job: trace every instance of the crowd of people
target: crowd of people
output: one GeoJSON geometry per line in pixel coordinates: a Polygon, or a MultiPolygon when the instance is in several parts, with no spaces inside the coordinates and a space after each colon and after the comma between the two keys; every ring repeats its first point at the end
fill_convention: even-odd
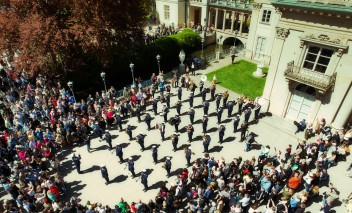
{"type": "MultiPolygon", "coordinates": [[[[236,100],[229,100],[229,92],[216,94],[216,79],[213,79],[211,88],[205,88],[203,80],[198,84],[188,75],[174,76],[172,85],[165,81],[162,73],[152,75],[153,84],[147,88],[136,85],[125,89],[123,97],[115,97],[116,92],[112,86],[107,93],[103,91],[80,101],[76,100],[70,90],[58,81],[42,74],[28,79],[25,73],[15,72],[14,68],[3,63],[0,73],[1,79],[1,100],[4,106],[2,113],[6,128],[0,136],[0,174],[2,186],[12,199],[2,201],[0,212],[117,212],[179,212],[182,208],[191,213],[206,212],[214,213],[223,212],[263,212],[260,206],[264,205],[265,213],[276,212],[301,213],[320,195],[324,195],[320,211],[328,213],[339,198],[339,192],[329,180],[329,168],[335,166],[349,154],[349,146],[351,141],[350,132],[343,135],[324,128],[325,123],[312,133],[319,138],[315,141],[302,141],[296,145],[290,145],[284,150],[271,149],[270,146],[263,146],[260,155],[247,160],[237,155],[233,159],[215,158],[209,152],[208,148],[211,140],[208,130],[209,105],[213,102],[216,106],[216,114],[219,127],[218,131],[220,144],[224,135],[225,124],[222,120],[222,113],[227,110],[227,118],[233,118],[233,132],[241,131],[240,139],[246,142],[246,151],[250,151],[251,145],[254,141],[253,135],[247,133],[251,112],[254,111],[253,121],[258,123],[260,110],[258,99],[254,100],[242,96],[236,100]],[[202,98],[203,116],[202,122],[204,154],[202,159],[191,161],[192,151],[189,147],[184,150],[188,165],[177,176],[171,187],[162,186],[155,198],[147,203],[140,201],[128,203],[122,199],[113,207],[89,202],[82,204],[78,195],[74,194],[68,198],[65,194],[67,191],[61,170],[60,157],[67,155],[76,143],[84,143],[90,152],[90,139],[97,137],[103,139],[104,133],[110,149],[116,149],[117,156],[121,151],[119,147],[112,147],[108,129],[113,128],[126,131],[131,139],[131,128],[122,126],[122,120],[136,118],[141,122],[141,115],[145,113],[145,121],[150,129],[151,115],[145,109],[151,104],[155,116],[161,113],[165,121],[157,126],[164,141],[165,125],[175,125],[175,132],[171,138],[175,152],[178,141],[178,126],[181,115],[177,104],[175,108],[177,116],[167,119],[170,109],[170,93],[174,86],[179,102],[187,100],[191,108],[187,114],[191,122],[184,134],[188,134],[189,142],[193,141],[194,98],[202,98]],[[181,93],[186,89],[192,91],[186,99],[181,93]],[[323,185],[330,187],[326,193],[321,190],[323,185]],[[200,97],[195,97],[196,88],[199,88],[200,97]],[[242,114],[244,121],[239,125],[242,114]],[[160,103],[164,108],[158,110],[160,103]]],[[[141,181],[148,191],[147,172],[143,170],[141,181]]],[[[168,158],[163,166],[167,171],[167,176],[170,177],[171,163],[168,158]]],[[[109,180],[105,165],[101,165],[101,172],[108,185],[109,180]]],[[[72,159],[78,172],[80,156],[73,155],[72,159]]],[[[144,151],[143,137],[138,135],[138,142],[144,151]]],[[[128,160],[129,169],[134,177],[133,162],[128,160]]],[[[352,200],[345,201],[348,205],[352,200]]]]}

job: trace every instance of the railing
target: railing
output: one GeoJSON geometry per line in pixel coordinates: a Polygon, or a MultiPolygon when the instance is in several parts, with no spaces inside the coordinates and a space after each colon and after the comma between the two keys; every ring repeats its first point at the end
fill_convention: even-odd
{"type": "Polygon", "coordinates": [[[249,0],[211,0],[210,3],[210,4],[214,5],[218,5],[227,7],[236,8],[242,8],[247,10],[251,10],[252,9],[252,5],[251,5],[249,0]]]}
{"type": "Polygon", "coordinates": [[[325,74],[301,68],[294,66],[294,61],[287,63],[287,67],[284,74],[286,78],[299,82],[306,84],[324,92],[325,93],[328,89],[334,85],[336,77],[336,73],[335,73],[331,76],[325,75],[325,74]]]}

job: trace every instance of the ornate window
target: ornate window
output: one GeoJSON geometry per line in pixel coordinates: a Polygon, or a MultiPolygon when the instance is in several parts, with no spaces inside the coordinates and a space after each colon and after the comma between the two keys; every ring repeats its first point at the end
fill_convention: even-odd
{"type": "Polygon", "coordinates": [[[328,66],[332,55],[333,55],[334,51],[335,50],[324,48],[317,46],[310,45],[307,50],[307,52],[303,63],[302,68],[309,70],[319,72],[324,74],[328,66]]]}
{"type": "Polygon", "coordinates": [[[164,5],[164,18],[165,20],[169,20],[170,18],[170,9],[169,5],[164,5]]]}
{"type": "Polygon", "coordinates": [[[265,37],[258,37],[257,42],[255,54],[255,58],[259,60],[263,58],[264,56],[265,51],[266,39],[265,37]]]}
{"type": "Polygon", "coordinates": [[[272,11],[270,10],[263,10],[261,22],[264,23],[268,23],[266,24],[270,23],[270,20],[272,11]]]}

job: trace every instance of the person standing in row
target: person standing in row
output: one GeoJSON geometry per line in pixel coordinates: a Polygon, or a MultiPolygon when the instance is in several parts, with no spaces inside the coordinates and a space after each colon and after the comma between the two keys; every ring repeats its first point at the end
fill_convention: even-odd
{"type": "Polygon", "coordinates": [[[178,141],[179,140],[177,132],[174,132],[172,136],[171,137],[173,147],[173,151],[176,152],[177,151],[177,147],[178,141]]]}
{"type": "Polygon", "coordinates": [[[141,183],[143,184],[144,188],[143,192],[144,191],[145,193],[148,189],[148,176],[147,171],[148,170],[144,169],[141,174],[141,183]]]}
{"type": "Polygon", "coordinates": [[[206,99],[203,103],[203,107],[204,115],[208,115],[209,107],[209,103],[206,99]]]}
{"type": "Polygon", "coordinates": [[[208,132],[207,131],[208,119],[207,115],[204,115],[202,121],[203,134],[204,133],[208,132]]]}
{"type": "Polygon", "coordinates": [[[246,121],[242,123],[241,128],[241,136],[240,141],[243,141],[245,138],[245,134],[248,128],[248,121],[247,123],[246,121]]]}
{"type": "Polygon", "coordinates": [[[139,144],[141,147],[141,151],[143,152],[145,148],[144,145],[144,140],[145,136],[141,131],[137,137],[137,140],[139,144]]]}
{"type": "Polygon", "coordinates": [[[223,94],[222,97],[223,95],[223,107],[224,109],[227,105],[227,101],[229,96],[229,93],[227,89],[223,94]]]}
{"type": "Polygon", "coordinates": [[[190,117],[190,121],[192,125],[194,122],[195,112],[193,107],[191,107],[189,112],[188,113],[190,117]]]}
{"type": "Polygon", "coordinates": [[[117,127],[118,126],[120,131],[122,131],[122,119],[120,115],[118,113],[116,116],[117,127]]]}
{"type": "Polygon", "coordinates": [[[217,124],[220,124],[221,123],[221,119],[223,111],[223,107],[220,107],[217,113],[217,120],[218,120],[217,124]]]}
{"type": "Polygon", "coordinates": [[[234,119],[233,128],[234,126],[234,131],[232,132],[236,133],[237,132],[240,120],[240,116],[241,115],[237,114],[234,119]]]}
{"type": "Polygon", "coordinates": [[[169,158],[168,156],[164,164],[164,168],[166,169],[167,173],[166,177],[167,175],[168,179],[171,175],[171,167],[172,165],[170,156],[169,158]]]}
{"type": "Polygon", "coordinates": [[[189,124],[187,127],[188,141],[189,142],[191,143],[192,141],[194,130],[193,126],[191,125],[193,124],[189,124]]]}
{"type": "Polygon", "coordinates": [[[162,140],[163,141],[165,141],[165,126],[166,128],[165,122],[162,122],[159,127],[160,132],[162,140]]]}
{"type": "Polygon", "coordinates": [[[100,167],[101,172],[102,176],[105,180],[106,181],[105,184],[106,185],[110,184],[109,183],[109,178],[107,169],[105,165],[103,163],[100,167]]]}
{"type": "Polygon", "coordinates": [[[212,80],[212,86],[210,87],[211,99],[212,100],[216,99],[215,98],[216,85],[215,82],[214,84],[212,80]]]}
{"type": "Polygon", "coordinates": [[[236,112],[240,115],[242,112],[243,101],[243,97],[242,96],[237,99],[238,107],[238,112],[236,112]]]}
{"type": "Polygon", "coordinates": [[[179,85],[177,93],[178,95],[178,100],[181,101],[182,99],[182,87],[180,86],[179,85]]]}
{"type": "Polygon", "coordinates": [[[152,106],[155,117],[157,114],[157,109],[158,101],[159,100],[155,99],[154,98],[152,106]]]}
{"type": "Polygon", "coordinates": [[[181,117],[180,119],[179,115],[176,115],[174,119],[175,124],[174,122],[175,130],[177,132],[179,131],[179,127],[178,129],[180,122],[181,124],[181,117]]]}
{"type": "Polygon", "coordinates": [[[91,145],[91,139],[89,135],[88,135],[85,140],[86,145],[87,149],[88,152],[91,153],[90,149],[91,145]]]}
{"type": "Polygon", "coordinates": [[[191,148],[187,147],[185,149],[185,157],[187,162],[186,166],[189,167],[191,164],[191,159],[192,153],[191,148]]]}
{"type": "Polygon", "coordinates": [[[117,145],[115,150],[116,152],[116,156],[120,157],[119,158],[119,162],[120,164],[124,162],[123,157],[123,148],[120,143],[118,144],[117,145]]]}
{"type": "Polygon", "coordinates": [[[137,105],[135,112],[136,115],[138,119],[139,124],[141,121],[141,109],[139,105],[137,105]]]}
{"type": "Polygon", "coordinates": [[[233,101],[229,101],[228,104],[228,117],[229,119],[232,115],[232,112],[235,105],[236,104],[234,100],[233,101]]]}
{"type": "Polygon", "coordinates": [[[81,157],[79,153],[77,157],[74,152],[72,155],[72,160],[75,166],[78,173],[78,174],[82,174],[81,170],[80,169],[81,161],[81,157]]]}
{"type": "Polygon", "coordinates": [[[156,145],[153,145],[152,148],[152,157],[155,165],[156,164],[158,163],[158,150],[156,145]]]}
{"type": "Polygon", "coordinates": [[[130,142],[133,138],[132,137],[132,128],[128,123],[126,130],[127,135],[128,134],[130,142]]]}
{"type": "Polygon", "coordinates": [[[112,144],[112,137],[108,130],[106,130],[105,135],[105,139],[108,144],[109,148],[107,149],[110,151],[113,149],[112,144]]]}
{"type": "Polygon", "coordinates": [[[168,118],[167,120],[167,115],[169,111],[169,107],[167,107],[164,103],[164,106],[162,112],[164,118],[164,122],[167,122],[168,118]]]}
{"type": "Polygon", "coordinates": [[[249,121],[249,120],[251,113],[251,109],[249,106],[245,111],[244,119],[245,117],[244,121],[248,123],[249,121]]]}
{"type": "Polygon", "coordinates": [[[257,121],[259,120],[259,115],[261,106],[257,101],[254,108],[254,120],[257,121]]]}
{"type": "Polygon", "coordinates": [[[147,125],[147,130],[150,131],[151,127],[151,117],[149,113],[146,113],[145,117],[145,121],[147,125]]]}
{"type": "Polygon", "coordinates": [[[205,135],[204,133],[203,140],[203,146],[204,150],[203,153],[208,153],[209,151],[209,147],[211,139],[209,134],[207,132],[205,135]]]}
{"type": "Polygon", "coordinates": [[[134,169],[134,162],[132,157],[130,157],[128,161],[128,169],[131,173],[132,174],[131,177],[134,178],[136,177],[134,169]]]}
{"type": "Polygon", "coordinates": [[[200,80],[199,85],[199,93],[202,93],[204,85],[204,81],[200,80]]]}
{"type": "Polygon", "coordinates": [[[206,88],[203,88],[201,92],[202,100],[203,102],[206,101],[206,96],[207,92],[206,88]]]}
{"type": "Polygon", "coordinates": [[[218,111],[220,107],[220,103],[222,95],[220,94],[218,94],[216,98],[216,111],[218,111]]]}
{"type": "Polygon", "coordinates": [[[225,131],[226,129],[224,125],[220,125],[219,130],[219,142],[220,144],[223,143],[223,139],[225,134],[225,131]]]}
{"type": "Polygon", "coordinates": [[[193,107],[193,105],[194,99],[193,101],[194,97],[194,92],[190,92],[189,99],[189,103],[190,107],[193,107]]]}
{"type": "Polygon", "coordinates": [[[171,98],[170,92],[168,92],[165,97],[165,100],[167,108],[170,109],[170,96],[171,98]]]}
{"type": "Polygon", "coordinates": [[[181,115],[181,109],[182,105],[181,100],[178,100],[177,104],[176,102],[176,110],[178,115],[181,115]]]}

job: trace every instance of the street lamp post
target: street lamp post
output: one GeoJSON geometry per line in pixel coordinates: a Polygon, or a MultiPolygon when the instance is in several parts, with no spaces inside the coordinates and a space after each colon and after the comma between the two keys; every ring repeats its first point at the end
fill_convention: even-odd
{"type": "Polygon", "coordinates": [[[205,58],[204,57],[203,52],[204,46],[204,42],[205,40],[203,36],[201,39],[202,46],[201,59],[205,58]]]}
{"type": "Polygon", "coordinates": [[[106,83],[105,76],[106,78],[106,73],[105,72],[101,72],[100,75],[104,84],[105,92],[106,94],[107,92],[106,83]]]}
{"type": "MultiPolygon", "coordinates": [[[[131,61],[130,67],[133,81],[133,85],[135,85],[134,76],[134,65],[131,61]]],[[[160,68],[159,67],[159,69],[160,69],[160,68]]]]}
{"type": "Polygon", "coordinates": [[[161,57],[162,56],[158,55],[156,57],[158,65],[159,71],[160,74],[160,61],[161,57]]]}
{"type": "Polygon", "coordinates": [[[73,86],[73,82],[71,81],[70,80],[67,84],[71,91],[74,99],[75,104],[76,102],[76,100],[74,95],[73,86]]]}
{"type": "Polygon", "coordinates": [[[182,49],[179,54],[179,58],[181,63],[180,62],[179,68],[179,72],[183,73],[185,69],[185,65],[183,63],[185,59],[186,54],[185,53],[183,50],[184,49],[182,49]]]}

